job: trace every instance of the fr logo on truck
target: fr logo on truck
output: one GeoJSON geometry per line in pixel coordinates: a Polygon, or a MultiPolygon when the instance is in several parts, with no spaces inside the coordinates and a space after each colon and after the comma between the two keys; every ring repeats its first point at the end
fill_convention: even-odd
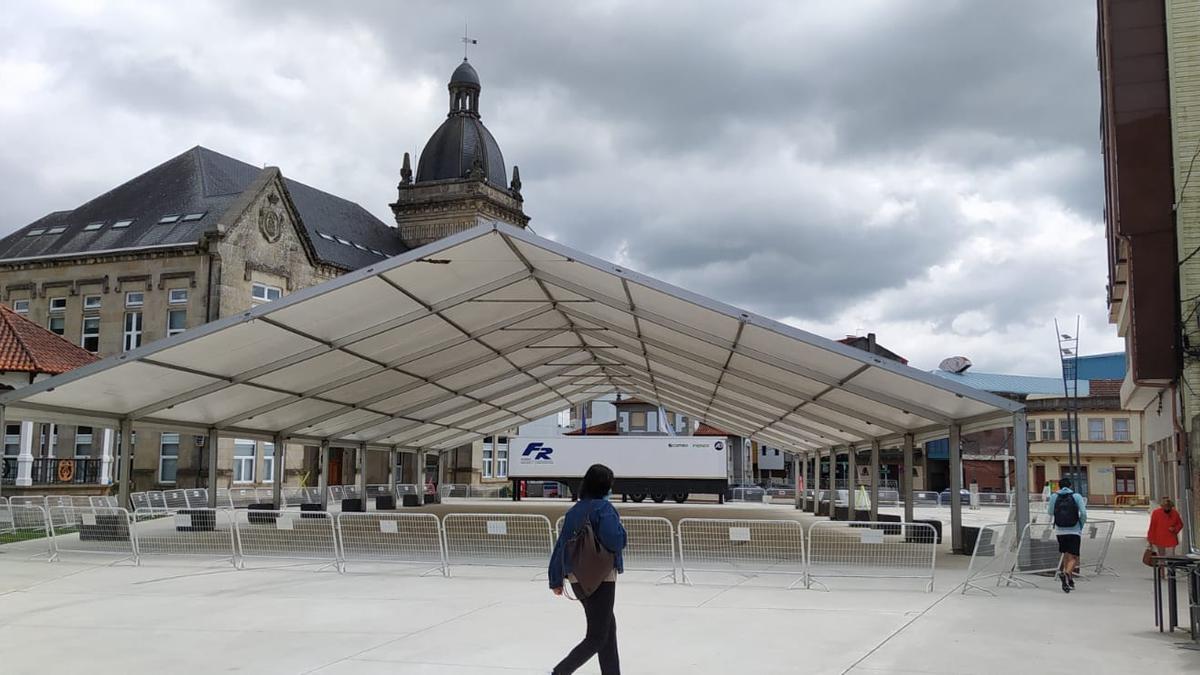
{"type": "Polygon", "coordinates": [[[522,458],[526,461],[550,461],[553,448],[547,447],[542,442],[533,442],[528,444],[522,454],[522,458]]]}

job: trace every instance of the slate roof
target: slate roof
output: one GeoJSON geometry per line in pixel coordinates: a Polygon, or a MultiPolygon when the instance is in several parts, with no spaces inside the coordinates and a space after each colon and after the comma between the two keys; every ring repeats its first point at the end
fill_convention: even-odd
{"type": "Polygon", "coordinates": [[[11,372],[25,372],[41,374],[60,374],[98,360],[96,356],[59,336],[26,319],[5,305],[0,305],[0,371],[11,372]]]}
{"type": "MultiPolygon", "coordinates": [[[[74,209],[52,213],[0,240],[0,261],[16,258],[59,256],[151,247],[188,246],[198,242],[203,231],[212,229],[229,206],[255,181],[263,169],[198,145],[74,209]],[[162,217],[180,216],[174,223],[160,223],[162,217]],[[114,228],[115,222],[133,220],[127,227],[114,228]]],[[[405,251],[395,231],[357,204],[284,177],[284,182],[320,261],[345,269],[355,269],[405,251]],[[321,237],[319,231],[379,252],[375,253],[321,237]]]]}

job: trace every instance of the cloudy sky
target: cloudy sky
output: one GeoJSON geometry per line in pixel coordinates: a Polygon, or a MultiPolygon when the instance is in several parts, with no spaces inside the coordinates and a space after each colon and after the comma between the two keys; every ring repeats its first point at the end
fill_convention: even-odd
{"type": "Polygon", "coordinates": [[[278,165],[286,175],[358,202],[388,223],[403,151],[416,155],[446,113],[445,81],[462,56],[463,23],[479,42],[470,55],[482,79],[481,111],[510,165],[520,165],[527,212],[537,233],[680,285],[830,337],[875,331],[882,343],[930,370],[945,356],[968,355],[980,370],[1055,375],[1054,320],[1082,316],[1085,353],[1122,349],[1106,317],[1094,0],[788,0],[752,3],[624,0],[460,3],[380,0],[174,3],[7,0],[0,16],[0,233],[6,233],[52,210],[68,209],[197,144],[258,164],[278,165]]]}

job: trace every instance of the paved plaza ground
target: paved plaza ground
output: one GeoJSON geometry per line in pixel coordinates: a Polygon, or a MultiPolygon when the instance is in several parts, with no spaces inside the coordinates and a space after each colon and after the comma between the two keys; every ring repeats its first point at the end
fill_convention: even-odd
{"type": "MultiPolygon", "coordinates": [[[[401,568],[353,569],[346,575],[302,565],[255,566],[239,571],[227,565],[153,558],[140,567],[71,558],[54,564],[28,558],[39,544],[27,542],[0,546],[0,672],[10,675],[29,673],[270,673],[481,675],[544,673],[582,636],[584,616],[575,602],[552,596],[532,570],[457,567],[450,579],[401,568]]],[[[958,592],[969,558],[939,552],[934,593],[924,593],[921,582],[832,580],[829,592],[784,589],[789,580],[696,574],[693,585],[656,584],[653,575],[628,574],[619,583],[617,611],[624,673],[1033,673],[1065,668],[1079,673],[1200,673],[1200,652],[1185,651],[1186,633],[1160,634],[1153,625],[1150,572],[1140,562],[1146,515],[1092,511],[1093,518],[1113,518],[1118,524],[1107,563],[1120,574],[1080,581],[1078,591],[1067,597],[1050,580],[1037,578],[1040,588],[999,588],[998,597],[958,592]]],[[[785,518],[815,520],[784,505],[643,505],[621,505],[625,515],[785,518]]],[[[558,515],[568,504],[549,502],[449,504],[438,511],[529,510],[558,515]]],[[[1003,508],[965,513],[966,523],[1003,521],[1003,508]]],[[[917,517],[948,516],[948,510],[921,509],[917,517]]],[[[594,661],[581,672],[599,673],[594,661]]]]}

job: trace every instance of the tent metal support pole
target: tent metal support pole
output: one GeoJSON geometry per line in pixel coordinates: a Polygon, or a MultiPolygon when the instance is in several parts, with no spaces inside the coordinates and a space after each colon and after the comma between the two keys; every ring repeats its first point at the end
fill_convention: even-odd
{"type": "Polygon", "coordinates": [[[320,503],[323,511],[328,511],[328,494],[330,442],[327,438],[320,443],[319,456],[318,486],[320,503]]]}
{"type": "Polygon", "coordinates": [[[915,467],[914,462],[914,438],[912,434],[905,434],[903,442],[903,469],[901,475],[901,485],[904,508],[903,522],[912,522],[914,515],[914,485],[913,476],[915,467]]]}
{"type": "Polygon", "coordinates": [[[276,510],[282,508],[282,486],[284,481],[286,454],[285,437],[281,434],[276,434],[273,443],[273,462],[274,472],[272,484],[272,495],[273,505],[276,510]]]}
{"type": "Polygon", "coordinates": [[[879,492],[880,456],[880,442],[874,439],[871,444],[870,459],[870,472],[869,487],[870,494],[869,505],[869,519],[873,522],[878,520],[879,492]]]}
{"type": "Polygon", "coordinates": [[[121,447],[119,472],[118,503],[122,508],[129,508],[129,503],[131,466],[133,458],[133,443],[132,420],[126,417],[120,421],[121,447]]]}
{"type": "Polygon", "coordinates": [[[853,521],[857,520],[857,513],[858,507],[856,495],[858,467],[857,456],[857,447],[852,444],[848,446],[847,458],[847,478],[848,500],[847,504],[848,508],[847,514],[848,520],[853,521]]]}
{"type": "Polygon", "coordinates": [[[951,535],[952,551],[959,554],[962,550],[962,499],[961,495],[962,483],[961,426],[953,423],[949,428],[949,465],[951,501],[951,535]]]}
{"type": "Polygon", "coordinates": [[[361,443],[358,448],[357,455],[358,465],[356,475],[356,480],[358,488],[358,493],[361,498],[364,511],[367,509],[368,459],[368,451],[366,443],[361,443]]]}
{"type": "Polygon", "coordinates": [[[1023,410],[1013,414],[1013,450],[1015,467],[1014,490],[1016,529],[1018,533],[1022,532],[1029,521],[1029,474],[1028,439],[1026,429],[1027,413],[1023,410]]]}
{"type": "Polygon", "coordinates": [[[207,500],[209,508],[217,508],[218,481],[219,433],[217,427],[209,427],[206,439],[207,462],[208,466],[207,483],[207,500]]]}
{"type": "Polygon", "coordinates": [[[388,451],[389,465],[388,474],[389,494],[395,495],[397,481],[397,470],[396,463],[400,456],[395,445],[388,451]]]}

